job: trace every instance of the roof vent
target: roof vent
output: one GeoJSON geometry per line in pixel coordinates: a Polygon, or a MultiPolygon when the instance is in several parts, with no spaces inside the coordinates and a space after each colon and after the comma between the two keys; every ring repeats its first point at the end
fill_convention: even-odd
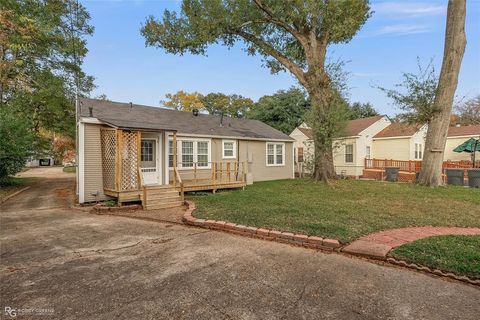
{"type": "Polygon", "coordinates": [[[130,104],[130,108],[134,107],[133,106],[133,103],[132,102],[128,103],[130,104]]]}
{"type": "Polygon", "coordinates": [[[197,108],[193,108],[192,110],[192,114],[195,116],[198,116],[199,114],[199,110],[197,108]]]}
{"type": "Polygon", "coordinates": [[[462,124],[458,123],[454,126],[457,127],[461,127],[461,125],[462,124]]]}
{"type": "Polygon", "coordinates": [[[93,117],[93,107],[89,107],[89,117],[93,117]]]}

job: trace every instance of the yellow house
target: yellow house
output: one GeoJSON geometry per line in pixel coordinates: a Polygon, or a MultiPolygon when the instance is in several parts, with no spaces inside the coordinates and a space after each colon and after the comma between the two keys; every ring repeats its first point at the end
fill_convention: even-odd
{"type": "MultiPolygon", "coordinates": [[[[381,159],[385,159],[402,160],[406,161],[411,160],[422,160],[425,143],[426,134],[428,127],[427,125],[410,125],[399,123],[393,123],[373,137],[373,147],[372,158],[381,159]]],[[[471,160],[470,154],[466,153],[457,153],[452,150],[470,138],[480,139],[480,125],[470,125],[468,126],[453,126],[449,128],[447,138],[444,155],[444,161],[451,160],[449,161],[471,160]]]]}
{"type": "Polygon", "coordinates": [[[372,158],[381,159],[388,159],[408,161],[409,160],[422,160],[423,156],[424,144],[427,129],[427,125],[409,125],[401,123],[391,123],[390,125],[379,132],[373,137],[373,151],[372,158]]]}
{"type": "MultiPolygon", "coordinates": [[[[373,142],[372,138],[379,132],[390,125],[390,120],[385,116],[373,116],[349,121],[346,126],[344,133],[340,138],[334,140],[333,145],[333,157],[336,173],[340,175],[358,177],[363,174],[364,164],[364,159],[373,157],[373,142]]],[[[294,129],[290,136],[294,139],[295,169],[297,173],[302,172],[308,173],[312,170],[311,165],[313,157],[313,138],[311,129],[305,124],[294,129]]]]}

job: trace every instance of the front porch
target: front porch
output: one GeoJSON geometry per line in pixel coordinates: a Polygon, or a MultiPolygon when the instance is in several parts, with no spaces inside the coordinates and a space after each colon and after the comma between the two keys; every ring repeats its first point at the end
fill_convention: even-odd
{"type": "Polygon", "coordinates": [[[246,184],[246,163],[235,161],[215,162],[189,158],[187,162],[177,162],[177,136],[175,131],[153,131],[130,130],[111,128],[103,128],[101,132],[102,166],[104,194],[116,198],[119,204],[140,201],[145,209],[159,209],[180,206],[184,203],[184,192],[201,191],[234,188],[244,188],[246,184]]]}

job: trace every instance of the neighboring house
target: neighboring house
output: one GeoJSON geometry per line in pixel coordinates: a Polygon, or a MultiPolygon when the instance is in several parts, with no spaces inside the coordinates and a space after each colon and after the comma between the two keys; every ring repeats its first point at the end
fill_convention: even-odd
{"type": "Polygon", "coordinates": [[[411,125],[400,123],[391,123],[390,125],[378,133],[373,138],[373,150],[372,158],[381,159],[388,159],[408,161],[409,160],[422,160],[423,157],[424,143],[427,130],[427,125],[411,125]]]}
{"type": "MultiPolygon", "coordinates": [[[[342,137],[335,139],[333,143],[333,156],[336,173],[340,175],[352,176],[359,177],[363,172],[365,158],[373,157],[372,137],[391,124],[390,120],[385,116],[374,116],[348,121],[342,137]]],[[[301,163],[308,163],[313,161],[313,138],[311,129],[305,124],[300,125],[289,135],[296,140],[294,141],[296,169],[299,173],[302,169],[306,172],[311,172],[311,165],[307,165],[302,167],[301,163]]]]}
{"type": "MultiPolygon", "coordinates": [[[[471,138],[480,139],[480,125],[474,125],[458,126],[449,127],[448,133],[445,150],[444,160],[450,160],[454,161],[465,160],[471,160],[471,154],[465,152],[461,153],[455,152],[452,150],[467,140],[471,138]]],[[[477,155],[480,154],[477,151],[477,155]]],[[[477,156],[477,161],[479,157],[477,156]]]]}
{"type": "Polygon", "coordinates": [[[182,112],[168,109],[84,98],[80,100],[79,113],[79,121],[77,126],[78,144],[78,169],[77,190],[80,203],[102,200],[114,197],[120,202],[141,201],[146,208],[158,208],[175,206],[181,203],[179,197],[183,196],[183,191],[211,190],[243,187],[249,182],[293,178],[293,139],[279,131],[257,120],[241,119],[208,115],[195,112],[182,112]]]}
{"type": "MultiPolygon", "coordinates": [[[[410,160],[422,160],[424,152],[426,134],[428,127],[427,125],[411,125],[399,123],[393,123],[373,137],[373,152],[372,157],[377,159],[410,160]]],[[[466,153],[457,153],[452,150],[470,138],[480,139],[480,125],[470,125],[468,126],[453,126],[449,128],[446,143],[444,157],[445,161],[450,160],[454,161],[463,160],[471,160],[470,154],[466,153]]]]}

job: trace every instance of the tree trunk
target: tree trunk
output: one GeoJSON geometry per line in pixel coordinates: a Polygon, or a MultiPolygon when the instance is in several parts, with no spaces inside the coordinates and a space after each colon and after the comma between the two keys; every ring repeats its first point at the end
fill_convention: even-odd
{"type": "Polygon", "coordinates": [[[329,122],[333,119],[328,115],[331,110],[332,95],[329,88],[318,88],[309,93],[311,98],[312,106],[311,116],[312,130],[314,141],[314,169],[313,176],[315,180],[327,182],[330,179],[336,178],[336,175],[333,163],[333,148],[332,146],[335,126],[334,126],[329,122]]]}
{"type": "Polygon", "coordinates": [[[450,119],[453,100],[458,82],[458,76],[466,44],[466,38],[464,29],[466,12],[466,0],[449,0],[447,14],[444,54],[440,76],[434,103],[439,111],[429,122],[428,127],[425,144],[425,150],[421,169],[418,181],[419,184],[429,186],[438,186],[443,184],[442,177],[442,167],[447,135],[450,119]]]}

